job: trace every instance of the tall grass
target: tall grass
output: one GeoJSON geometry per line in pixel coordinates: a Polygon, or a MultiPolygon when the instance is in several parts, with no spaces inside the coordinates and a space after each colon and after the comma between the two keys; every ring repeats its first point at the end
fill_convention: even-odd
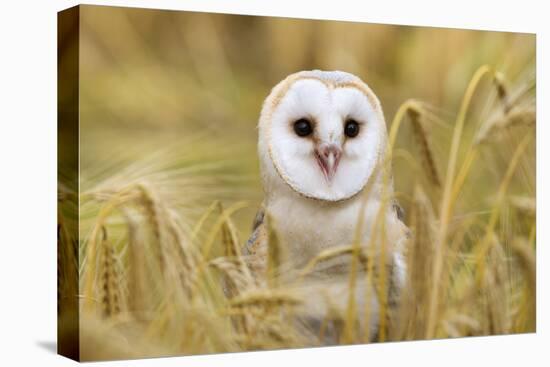
{"type": "MultiPolygon", "coordinates": [[[[272,230],[265,234],[270,240],[266,272],[255,272],[242,248],[249,234],[241,232],[233,218],[250,204],[227,198],[246,197],[246,190],[230,189],[223,183],[232,178],[230,163],[200,160],[202,140],[189,143],[189,149],[175,154],[164,152],[126,166],[101,167],[87,175],[80,196],[80,239],[70,238],[65,230],[66,212],[59,211],[60,256],[63,265],[76,264],[74,246],[78,246],[79,305],[81,314],[81,356],[82,360],[129,358],[157,355],[195,354],[315,346],[328,344],[343,344],[393,340],[410,340],[530,332],[535,331],[535,173],[534,169],[535,89],[534,78],[524,78],[512,84],[492,68],[484,65],[475,73],[466,90],[453,121],[433,107],[418,100],[407,100],[397,111],[390,128],[390,145],[394,161],[406,160],[417,174],[405,178],[395,171],[396,181],[405,180],[412,188],[409,193],[395,193],[407,213],[405,220],[412,232],[406,253],[407,271],[406,284],[395,305],[387,297],[389,276],[385,261],[385,243],[379,253],[372,252],[373,244],[346,244],[319,254],[291,281],[281,276],[283,247],[272,230]],[[352,256],[348,285],[349,298],[345,310],[335,308],[330,299],[322,299],[324,283],[308,284],[308,274],[320,264],[335,257],[352,256]],[[373,298],[372,292],[357,293],[360,280],[365,280],[381,300],[378,338],[373,338],[357,321],[374,310],[355,306],[356,294],[373,298]],[[307,316],[306,299],[314,296],[326,303],[327,317],[314,329],[301,321],[307,316]],[[453,126],[447,135],[449,152],[437,155],[430,132],[435,122],[453,126]],[[410,124],[417,144],[415,150],[399,146],[397,137],[403,124],[410,124]],[[490,106],[484,114],[471,109],[471,104],[490,106]],[[490,180],[481,190],[478,179],[490,180]]],[[[67,288],[66,277],[75,277],[75,266],[62,267],[59,288],[60,299],[76,291],[67,288]]],[[[59,194],[60,207],[74,199],[74,194],[68,190],[59,194]]],[[[387,196],[384,203],[391,205],[394,197],[387,196]]]]}

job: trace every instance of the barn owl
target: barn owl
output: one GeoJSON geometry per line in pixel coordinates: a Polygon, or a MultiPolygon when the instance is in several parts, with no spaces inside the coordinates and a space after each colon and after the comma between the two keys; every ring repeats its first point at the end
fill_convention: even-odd
{"type": "MultiPolygon", "coordinates": [[[[358,218],[363,218],[359,238],[362,247],[372,246],[373,254],[379,254],[381,240],[369,241],[374,231],[382,229],[387,257],[389,300],[393,299],[404,282],[405,266],[402,258],[407,231],[394,205],[382,205],[383,194],[392,195],[391,176],[384,178],[383,169],[387,151],[387,130],[380,102],[368,86],[357,77],[346,72],[313,70],[292,74],[275,86],[263,104],[258,127],[259,135],[258,148],[261,176],[265,195],[262,207],[254,223],[254,231],[245,248],[250,263],[256,275],[265,270],[268,242],[267,217],[284,250],[282,275],[291,280],[320,253],[329,249],[352,244],[358,224],[358,218]],[[373,226],[377,217],[382,218],[378,227],[373,226]]],[[[323,320],[329,312],[344,312],[348,301],[350,257],[341,256],[320,264],[301,288],[305,295],[305,310],[311,320],[323,320]]],[[[370,306],[369,333],[371,339],[376,337],[380,305],[374,285],[365,283],[367,278],[360,274],[355,293],[357,310],[370,306]]],[[[366,325],[366,321],[359,316],[358,320],[366,325]]]]}

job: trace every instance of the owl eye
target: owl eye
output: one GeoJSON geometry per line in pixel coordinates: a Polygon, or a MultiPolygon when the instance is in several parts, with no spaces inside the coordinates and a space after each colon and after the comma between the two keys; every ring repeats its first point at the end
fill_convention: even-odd
{"type": "Polygon", "coordinates": [[[303,118],[298,120],[294,123],[294,130],[297,135],[301,137],[305,137],[311,134],[313,131],[312,127],[309,121],[303,118]]]}
{"type": "Polygon", "coordinates": [[[347,120],[345,125],[344,132],[346,136],[352,138],[357,136],[359,132],[359,123],[352,119],[348,119],[350,120],[347,120]]]}

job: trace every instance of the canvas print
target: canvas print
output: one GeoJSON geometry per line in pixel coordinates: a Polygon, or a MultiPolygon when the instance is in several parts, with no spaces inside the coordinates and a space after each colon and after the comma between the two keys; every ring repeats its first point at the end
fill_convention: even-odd
{"type": "Polygon", "coordinates": [[[536,115],[535,34],[437,28],[85,5],[58,13],[58,353],[82,361],[267,350],[536,332],[536,187],[535,156],[536,115]]]}

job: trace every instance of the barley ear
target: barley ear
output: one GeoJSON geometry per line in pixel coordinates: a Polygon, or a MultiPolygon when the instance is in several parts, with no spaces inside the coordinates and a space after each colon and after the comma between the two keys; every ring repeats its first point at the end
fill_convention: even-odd
{"type": "Polygon", "coordinates": [[[421,152],[421,157],[424,168],[428,176],[430,182],[436,187],[441,187],[441,182],[435,161],[433,152],[425,129],[422,122],[423,110],[415,104],[410,107],[407,111],[407,113],[410,119],[414,134],[416,140],[421,152]]]}
{"type": "Polygon", "coordinates": [[[102,256],[102,275],[101,277],[102,293],[101,301],[103,314],[106,317],[114,316],[120,312],[120,306],[119,277],[116,268],[114,250],[108,239],[107,231],[105,227],[102,227],[103,237],[101,242],[102,256]]]}

